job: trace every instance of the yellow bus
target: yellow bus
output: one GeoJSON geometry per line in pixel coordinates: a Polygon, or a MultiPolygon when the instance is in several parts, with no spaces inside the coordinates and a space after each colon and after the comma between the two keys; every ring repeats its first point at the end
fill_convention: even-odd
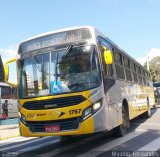
{"type": "Polygon", "coordinates": [[[15,60],[17,61],[18,89],[18,99],[20,122],[20,134],[25,137],[40,136],[63,136],[87,134],[105,131],[108,131],[114,128],[118,136],[124,136],[127,132],[130,126],[130,120],[144,113],[147,117],[151,116],[150,106],[154,104],[154,97],[153,88],[151,85],[149,72],[133,58],[122,50],[107,37],[95,28],[91,26],[82,26],[63,29],[39,35],[28,39],[20,44],[18,52],[19,58],[8,61],[5,65],[5,80],[7,83],[8,73],[8,64],[15,60]]]}

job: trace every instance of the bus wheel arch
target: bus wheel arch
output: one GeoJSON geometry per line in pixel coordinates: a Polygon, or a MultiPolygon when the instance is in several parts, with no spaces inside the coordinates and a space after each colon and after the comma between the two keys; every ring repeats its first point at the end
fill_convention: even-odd
{"type": "Polygon", "coordinates": [[[125,99],[123,99],[122,103],[122,107],[124,107],[127,113],[128,119],[129,117],[129,108],[128,101],[125,99]]]}
{"type": "MultiPolygon", "coordinates": [[[[123,99],[122,104],[122,111],[124,107],[125,110],[127,115],[126,114],[127,118],[126,116],[127,120],[127,128],[130,128],[129,113],[130,115],[129,110],[129,105],[127,100],[125,99],[123,99]]],[[[122,112],[123,114],[123,111],[122,112]]]]}
{"type": "Polygon", "coordinates": [[[115,132],[114,132],[116,136],[121,137],[125,136],[127,134],[129,127],[130,129],[129,114],[129,108],[128,103],[126,99],[125,98],[122,102],[122,124],[121,124],[117,127],[115,128],[115,132]]]}
{"type": "Polygon", "coordinates": [[[151,111],[151,109],[149,101],[149,97],[147,97],[147,108],[148,108],[146,112],[144,114],[145,119],[146,118],[150,118],[152,116],[151,111]]]}

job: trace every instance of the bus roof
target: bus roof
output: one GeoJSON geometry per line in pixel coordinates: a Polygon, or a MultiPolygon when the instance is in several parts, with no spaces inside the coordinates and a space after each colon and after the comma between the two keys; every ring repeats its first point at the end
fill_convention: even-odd
{"type": "Polygon", "coordinates": [[[34,39],[49,35],[56,33],[67,31],[78,29],[88,28],[90,31],[95,33],[95,35],[99,36],[97,35],[99,35],[106,39],[109,43],[118,49],[126,56],[131,59],[131,60],[137,64],[142,68],[143,68],[147,71],[148,70],[144,68],[143,65],[142,65],[138,62],[132,57],[117,45],[112,41],[105,35],[102,33],[97,29],[93,26],[74,26],[76,27],[72,27],[60,29],[52,31],[51,31],[37,35],[31,37],[27,39],[22,42],[21,42],[20,46],[21,44],[34,39]]]}
{"type": "Polygon", "coordinates": [[[55,30],[40,34],[33,36],[27,39],[22,42],[21,43],[21,44],[25,42],[29,41],[33,39],[38,38],[52,34],[58,33],[61,32],[73,30],[78,29],[88,28],[89,29],[95,29],[95,27],[91,26],[74,26],[76,27],[71,27],[60,29],[55,30]]]}

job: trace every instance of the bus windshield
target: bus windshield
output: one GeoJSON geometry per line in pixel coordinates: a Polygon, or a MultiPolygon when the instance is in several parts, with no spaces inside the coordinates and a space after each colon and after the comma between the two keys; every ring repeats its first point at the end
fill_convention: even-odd
{"type": "Polygon", "coordinates": [[[44,52],[40,54],[36,55],[32,54],[32,56],[24,59],[20,61],[20,89],[22,89],[21,93],[21,97],[37,96],[42,95],[58,94],[72,92],[78,92],[97,87],[100,83],[100,77],[99,68],[98,55],[95,46],[91,45],[85,46],[80,46],[74,47],[71,45],[67,49],[48,51],[50,52],[44,52]]]}

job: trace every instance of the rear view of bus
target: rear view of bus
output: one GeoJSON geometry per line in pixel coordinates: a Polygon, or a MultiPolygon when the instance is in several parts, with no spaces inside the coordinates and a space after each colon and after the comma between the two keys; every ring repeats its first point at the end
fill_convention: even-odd
{"type": "Polygon", "coordinates": [[[98,52],[96,44],[97,42],[94,33],[94,28],[90,27],[79,27],[81,28],[67,29],[53,32],[32,38],[20,44],[19,53],[20,58],[17,60],[18,72],[18,78],[19,86],[18,84],[20,120],[20,132],[22,136],[41,136],[66,135],[87,134],[102,131],[107,129],[107,115],[105,111],[103,104],[102,76],[100,70],[100,55],[98,52]]]}

